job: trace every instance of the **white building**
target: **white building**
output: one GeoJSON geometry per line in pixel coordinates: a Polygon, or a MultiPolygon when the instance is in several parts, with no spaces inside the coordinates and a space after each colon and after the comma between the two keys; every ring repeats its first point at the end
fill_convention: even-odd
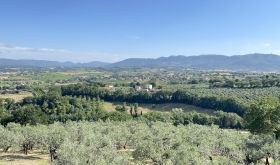
{"type": "Polygon", "coordinates": [[[138,91],[142,90],[142,87],[140,86],[135,86],[135,90],[138,91]]]}
{"type": "Polygon", "coordinates": [[[152,90],[153,88],[152,84],[146,84],[145,86],[145,90],[146,89],[152,90]]]}

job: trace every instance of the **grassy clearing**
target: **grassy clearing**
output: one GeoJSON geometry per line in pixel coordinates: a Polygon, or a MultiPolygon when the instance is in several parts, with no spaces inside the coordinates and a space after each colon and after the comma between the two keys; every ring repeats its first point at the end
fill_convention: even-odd
{"type": "Polygon", "coordinates": [[[173,108],[181,108],[184,112],[188,112],[195,111],[202,113],[213,114],[214,110],[210,109],[201,108],[196,106],[186,104],[174,103],[167,103],[165,104],[141,104],[138,106],[144,107],[142,108],[149,109],[151,111],[157,111],[168,112],[172,111],[173,108]]]}
{"type": "Polygon", "coordinates": [[[117,111],[115,109],[118,104],[114,104],[110,102],[104,102],[103,107],[104,105],[104,109],[108,112],[110,112],[117,111]]]}
{"type": "Polygon", "coordinates": [[[30,75],[30,77],[28,77],[29,79],[42,81],[46,82],[50,81],[48,82],[53,82],[67,80],[72,78],[72,76],[71,75],[67,75],[63,73],[59,72],[49,72],[47,73],[43,73],[36,75],[30,75]]]}
{"type": "Polygon", "coordinates": [[[34,151],[30,153],[27,155],[22,154],[24,153],[16,152],[8,152],[6,153],[0,152],[0,165],[49,165],[50,163],[49,156],[48,154],[36,151],[34,151]]]}
{"type": "Polygon", "coordinates": [[[0,94],[0,98],[7,99],[5,98],[9,98],[15,100],[16,102],[20,101],[26,97],[33,96],[32,93],[28,92],[21,92],[17,94],[0,94]]]}
{"type": "MultiPolygon", "coordinates": [[[[139,108],[138,109],[144,113],[146,113],[152,111],[170,112],[173,108],[179,108],[183,109],[184,112],[188,112],[195,111],[202,113],[213,114],[214,110],[202,108],[195,106],[184,104],[172,103],[168,103],[166,104],[139,104],[139,108]]],[[[122,103],[115,103],[105,102],[104,105],[105,110],[109,112],[115,111],[116,106],[118,105],[122,105],[122,103]]],[[[131,107],[127,106],[127,110],[128,109],[131,107]]]]}
{"type": "MultiPolygon", "coordinates": [[[[105,102],[104,105],[104,109],[109,112],[117,111],[115,109],[117,105],[122,105],[122,103],[117,103],[105,102]]],[[[149,109],[144,107],[139,106],[138,108],[139,112],[142,111],[142,113],[146,113],[152,110],[149,109]]],[[[126,109],[129,110],[130,108],[130,106],[126,106],[126,109]]]]}

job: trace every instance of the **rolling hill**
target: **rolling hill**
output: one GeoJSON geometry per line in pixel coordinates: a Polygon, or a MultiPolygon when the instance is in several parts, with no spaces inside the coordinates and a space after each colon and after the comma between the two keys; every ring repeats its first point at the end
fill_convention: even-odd
{"type": "Polygon", "coordinates": [[[108,65],[111,67],[127,68],[134,67],[161,67],[184,68],[205,70],[222,70],[243,71],[247,71],[270,72],[280,72],[280,56],[272,54],[249,54],[247,55],[226,56],[220,55],[211,55],[189,56],[181,56],[183,55],[176,56],[162,57],[155,59],[150,59],[132,58],[128,59],[115,63],[108,65]]]}
{"type": "Polygon", "coordinates": [[[20,60],[8,59],[0,59],[0,68],[20,67],[36,67],[40,68],[53,67],[103,67],[109,64],[104,62],[95,61],[87,63],[82,63],[64,62],[51,61],[43,60],[32,60],[24,59],[20,60]]]}
{"type": "Polygon", "coordinates": [[[270,72],[280,72],[280,56],[273,54],[248,54],[246,55],[225,56],[223,55],[211,55],[189,56],[185,56],[181,55],[177,56],[162,57],[154,59],[152,58],[131,58],[123,60],[118,62],[112,63],[108,63],[96,61],[87,63],[60,62],[53,61],[37,60],[20,60],[4,59],[0,59],[0,68],[19,67],[38,67],[42,68],[47,67],[84,67],[93,68],[98,67],[110,69],[117,68],[142,68],[144,67],[153,68],[157,67],[162,68],[183,68],[203,70],[220,70],[243,71],[270,72]]]}

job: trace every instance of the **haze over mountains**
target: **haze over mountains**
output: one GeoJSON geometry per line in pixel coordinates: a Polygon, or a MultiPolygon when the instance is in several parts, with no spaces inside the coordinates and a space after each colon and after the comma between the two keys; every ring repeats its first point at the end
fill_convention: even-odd
{"type": "Polygon", "coordinates": [[[17,60],[13,59],[2,59],[4,58],[0,59],[0,68],[20,67],[38,67],[42,68],[47,67],[102,67],[107,65],[111,63],[109,63],[95,61],[87,63],[82,63],[64,62],[53,61],[43,60],[39,60],[21,59],[17,60]]]}
{"type": "Polygon", "coordinates": [[[39,60],[18,60],[4,59],[0,59],[0,68],[13,67],[90,67],[113,68],[130,68],[153,67],[158,67],[163,68],[167,67],[178,68],[185,68],[203,70],[220,70],[245,71],[272,72],[280,72],[280,56],[272,54],[248,54],[246,55],[225,56],[223,55],[211,55],[189,56],[185,56],[181,55],[177,56],[162,57],[154,59],[146,58],[131,58],[120,61],[119,62],[111,63],[100,62],[96,61],[87,63],[82,63],[62,62],[39,60]]]}

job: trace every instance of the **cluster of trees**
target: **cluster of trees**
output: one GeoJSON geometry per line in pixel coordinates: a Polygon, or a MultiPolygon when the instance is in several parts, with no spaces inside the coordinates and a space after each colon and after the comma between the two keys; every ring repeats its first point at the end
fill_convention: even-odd
{"type": "Polygon", "coordinates": [[[140,92],[119,90],[113,91],[107,90],[103,88],[94,87],[84,84],[72,84],[74,85],[63,86],[61,89],[63,95],[79,96],[96,98],[100,98],[106,101],[131,102],[130,103],[136,102],[139,103],[182,103],[199,106],[199,107],[208,108],[216,110],[222,110],[226,112],[233,112],[238,114],[242,116],[247,108],[241,104],[237,103],[235,100],[228,97],[203,96],[198,95],[194,93],[187,91],[178,90],[174,92],[172,91],[168,91],[146,92],[144,91],[140,92]]]}
{"type": "Polygon", "coordinates": [[[252,133],[257,134],[271,134],[275,135],[278,140],[280,137],[280,102],[279,98],[273,97],[266,97],[268,98],[263,98],[258,100],[253,104],[252,104],[250,108],[246,113],[244,117],[246,124],[247,129],[251,131],[252,133]]]}
{"type": "Polygon", "coordinates": [[[169,113],[155,112],[151,112],[143,115],[141,119],[145,121],[149,121],[155,122],[159,121],[162,122],[171,123],[176,126],[181,125],[188,125],[194,123],[194,124],[205,125],[217,125],[221,128],[240,129],[244,129],[245,127],[244,123],[243,118],[234,113],[230,113],[219,111],[215,112],[213,115],[209,115],[204,113],[199,113],[194,111],[192,112],[175,112],[169,113]]]}
{"type": "Polygon", "coordinates": [[[136,120],[153,121],[160,121],[172,123],[175,125],[181,124],[186,125],[192,123],[203,125],[218,125],[222,128],[234,128],[241,129],[247,127],[252,133],[268,132],[276,134],[280,131],[280,112],[279,99],[275,98],[261,99],[253,104],[248,108],[246,108],[245,119],[245,125],[242,117],[236,114],[244,114],[243,107],[232,99],[218,99],[214,97],[208,97],[197,98],[185,91],[167,92],[160,91],[155,93],[142,92],[136,93],[125,93],[121,91],[110,92],[102,88],[92,87],[82,84],[59,87],[51,87],[48,92],[38,96],[25,98],[22,102],[16,103],[9,99],[4,99],[0,100],[0,123],[6,125],[10,122],[15,122],[23,125],[30,124],[50,124],[58,121],[64,123],[68,121],[96,121],[100,120],[105,121],[109,120],[118,121],[136,120]],[[103,106],[103,102],[100,98],[113,101],[127,101],[145,103],[155,101],[152,103],[178,102],[214,108],[221,107],[224,111],[227,110],[230,112],[217,111],[212,115],[193,112],[189,113],[179,112],[166,113],[158,112],[154,112],[143,114],[138,109],[138,103],[131,104],[129,109],[125,103],[116,107],[116,112],[107,112],[103,106]],[[231,113],[231,111],[236,112],[238,113],[231,113]],[[275,125],[268,125],[272,123],[275,125]],[[264,116],[259,116],[261,114],[264,116]]]}
{"type": "Polygon", "coordinates": [[[280,87],[280,77],[278,76],[272,76],[266,75],[266,76],[251,78],[243,79],[239,80],[241,79],[217,79],[219,78],[209,80],[210,87],[215,87],[234,88],[256,88],[275,87],[280,87]]]}
{"type": "MultiPolygon", "coordinates": [[[[38,96],[25,98],[22,102],[16,103],[9,99],[4,99],[0,100],[0,123],[6,125],[10,122],[15,122],[23,125],[30,124],[34,125],[39,123],[42,124],[50,124],[58,121],[64,123],[69,120],[74,121],[95,121],[102,120],[125,121],[134,119],[138,120],[153,121],[162,121],[172,123],[175,125],[194,123],[204,125],[209,125],[213,124],[218,125],[222,128],[235,128],[239,129],[245,127],[243,120],[238,114],[243,115],[245,111],[243,106],[232,99],[224,99],[213,97],[200,97],[184,91],[167,92],[161,91],[153,93],[144,92],[126,93],[123,91],[110,92],[102,88],[93,87],[83,84],[72,85],[60,87],[53,87],[43,94],[38,96]],[[103,102],[100,98],[111,101],[122,101],[146,103],[163,103],[170,102],[185,103],[209,108],[218,109],[217,107],[227,112],[217,111],[212,115],[192,112],[190,113],[179,112],[167,113],[155,112],[144,114],[138,111],[138,103],[130,104],[130,108],[126,108],[126,104],[116,107],[116,112],[107,112],[103,106],[103,102]]],[[[280,115],[280,107],[278,98],[268,98],[259,100],[246,109],[245,118],[245,123],[250,131],[254,133],[267,132],[275,133],[280,132],[280,125],[279,121],[280,115]],[[259,116],[255,114],[263,114],[263,116],[259,116]],[[272,123],[275,125],[268,125],[272,123]]]]}
{"type": "Polygon", "coordinates": [[[97,121],[101,120],[105,121],[107,120],[122,121],[126,121],[134,118],[130,114],[116,111],[114,112],[106,112],[102,106],[102,101],[94,99],[93,100],[89,100],[82,98],[62,97],[61,99],[56,101],[66,100],[67,102],[70,101],[70,104],[54,105],[55,102],[49,102],[51,106],[55,107],[49,107],[45,104],[41,106],[36,103],[31,103],[20,105],[22,104],[13,104],[14,107],[9,109],[1,108],[0,111],[0,124],[5,125],[11,122],[15,122],[23,125],[32,124],[30,125],[43,124],[49,124],[53,123],[57,121],[61,122],[74,121],[97,121]],[[86,106],[90,104],[96,104],[92,106],[86,106]],[[75,103],[71,102],[72,101],[77,102],[75,103]],[[98,106],[95,105],[98,104],[98,106]]]}
{"type": "Polygon", "coordinates": [[[10,122],[14,122],[19,123],[23,125],[30,124],[34,125],[39,123],[42,124],[50,124],[56,122],[54,121],[65,122],[69,120],[73,121],[88,120],[86,121],[111,120],[118,120],[120,121],[130,119],[131,117],[128,113],[114,112],[109,113],[105,111],[103,105],[103,101],[97,98],[82,97],[62,96],[61,93],[60,88],[51,88],[49,91],[42,95],[37,96],[33,97],[28,97],[17,103],[10,99],[0,99],[0,124],[6,125],[10,122]]]}
{"type": "Polygon", "coordinates": [[[138,103],[131,104],[128,109],[126,103],[116,107],[116,111],[112,112],[108,112],[104,109],[102,100],[96,99],[77,97],[54,95],[48,94],[50,95],[46,95],[35,97],[26,98],[20,103],[16,103],[8,99],[1,101],[0,116],[0,124],[6,125],[11,122],[19,123],[22,125],[32,124],[30,125],[43,124],[50,124],[56,122],[56,121],[64,123],[68,121],[100,121],[98,120],[106,121],[108,120],[113,121],[118,121],[139,120],[152,122],[158,121],[172,123],[175,125],[187,125],[191,123],[194,123],[202,125],[211,125],[213,124],[218,125],[222,128],[235,128],[240,129],[244,128],[243,119],[235,113],[229,113],[218,111],[211,115],[202,113],[192,112],[187,113],[181,112],[173,112],[169,113],[161,112],[151,112],[144,114],[138,110],[138,103]]]}
{"type": "Polygon", "coordinates": [[[4,151],[21,149],[26,154],[31,153],[34,149],[48,152],[53,163],[58,165],[95,164],[174,164],[244,164],[268,162],[273,159],[276,163],[279,162],[280,143],[271,136],[262,136],[254,135],[233,130],[223,130],[213,126],[201,126],[191,124],[187,126],[175,126],[171,124],[160,122],[144,122],[140,121],[116,122],[78,122],[56,123],[50,125],[22,126],[18,124],[10,123],[5,127],[0,126],[0,148],[4,151]]]}

